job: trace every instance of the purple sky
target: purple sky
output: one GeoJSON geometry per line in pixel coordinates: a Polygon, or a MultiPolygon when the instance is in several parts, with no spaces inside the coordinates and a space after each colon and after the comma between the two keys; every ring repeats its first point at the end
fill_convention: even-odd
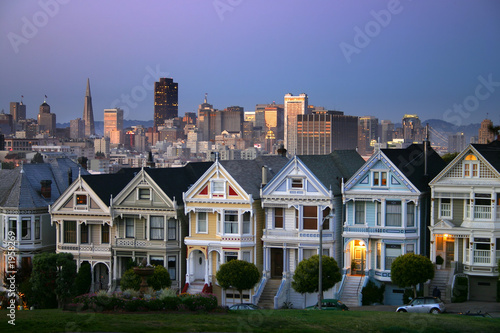
{"type": "Polygon", "coordinates": [[[381,119],[400,121],[404,113],[417,113],[421,119],[438,118],[457,124],[478,123],[488,115],[496,123],[500,123],[500,1],[410,1],[250,0],[113,1],[42,0],[38,1],[0,1],[0,108],[9,113],[9,101],[19,101],[23,94],[29,117],[35,117],[46,94],[59,123],[82,117],[86,80],[90,78],[95,120],[103,120],[103,109],[118,106],[125,108],[125,119],[153,119],[153,99],[152,82],[161,76],[174,78],[179,85],[179,114],[195,111],[207,92],[209,103],[220,109],[233,105],[243,106],[248,111],[254,110],[257,103],[283,102],[285,93],[308,93],[310,104],[341,110],[350,115],[373,115],[381,119]]]}

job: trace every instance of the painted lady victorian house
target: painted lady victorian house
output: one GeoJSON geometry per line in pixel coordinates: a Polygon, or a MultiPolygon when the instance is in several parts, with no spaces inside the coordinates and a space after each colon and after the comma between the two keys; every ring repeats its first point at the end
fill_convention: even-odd
{"type": "MultiPolygon", "coordinates": [[[[284,302],[291,302],[295,308],[302,308],[317,303],[317,295],[301,295],[293,290],[291,283],[295,270],[299,262],[319,253],[319,244],[320,228],[322,228],[323,242],[323,254],[334,258],[342,268],[342,200],[341,189],[343,181],[349,179],[365,162],[355,150],[339,150],[327,155],[307,155],[295,156],[287,164],[262,190],[262,206],[265,210],[265,225],[262,239],[264,250],[263,282],[258,294],[259,304],[271,308],[280,308],[284,302]],[[328,217],[333,209],[334,219],[328,217]]],[[[334,297],[334,287],[325,293],[326,297],[334,297]]]]}
{"type": "Polygon", "coordinates": [[[429,254],[428,247],[429,240],[428,229],[430,215],[430,190],[427,183],[444,168],[445,163],[433,149],[425,144],[414,144],[405,149],[385,149],[375,152],[370,158],[344,185],[345,219],[343,233],[344,276],[339,298],[349,305],[361,305],[361,290],[370,278],[379,285],[385,284],[384,304],[401,304],[403,290],[392,284],[390,274],[391,264],[395,258],[406,253],[429,254]]]}
{"type": "Polygon", "coordinates": [[[185,269],[183,260],[185,249],[182,242],[187,225],[183,212],[182,193],[205,172],[212,163],[191,163],[181,168],[147,169],[124,169],[118,174],[86,176],[79,177],[51,207],[52,221],[57,226],[57,252],[72,252],[79,267],[85,260],[91,265],[93,290],[104,289],[113,290],[117,287],[129,261],[141,262],[145,257],[148,263],[161,265],[167,268],[170,274],[173,288],[181,288],[185,269]]]}
{"type": "MultiPolygon", "coordinates": [[[[184,240],[187,247],[187,261],[186,284],[183,290],[192,293],[204,291],[212,291],[218,298],[220,304],[229,305],[236,302],[240,302],[238,292],[231,290],[224,291],[218,286],[215,276],[220,265],[234,259],[244,260],[256,264],[260,271],[262,267],[262,244],[261,240],[264,221],[264,213],[260,201],[260,189],[262,185],[263,179],[270,178],[283,167],[288,160],[284,157],[278,156],[262,156],[252,160],[244,160],[216,161],[197,182],[184,193],[185,212],[189,217],[189,235],[184,240]]],[[[254,290],[246,290],[242,296],[249,302],[253,302],[254,290]]]]}
{"type": "MultiPolygon", "coordinates": [[[[7,249],[9,245],[9,235],[14,235],[17,261],[15,271],[20,265],[24,267],[31,266],[34,255],[44,252],[54,252],[56,245],[56,233],[50,222],[49,205],[54,202],[73,180],[73,175],[79,175],[79,166],[69,159],[61,158],[48,163],[36,164],[27,164],[11,170],[0,170],[0,216],[1,220],[0,237],[1,241],[0,248],[1,253],[0,260],[0,277],[3,281],[6,271],[13,271],[12,267],[7,267],[7,249]]],[[[80,172],[88,174],[84,169],[80,172]]]]}
{"type": "Polygon", "coordinates": [[[432,194],[431,224],[430,228],[431,234],[431,257],[434,262],[438,255],[444,259],[444,271],[446,275],[447,291],[451,290],[455,275],[459,274],[468,278],[469,288],[468,300],[496,301],[498,274],[498,262],[500,258],[500,141],[496,140],[489,144],[471,144],[463,151],[438,175],[430,183],[432,194]]]}

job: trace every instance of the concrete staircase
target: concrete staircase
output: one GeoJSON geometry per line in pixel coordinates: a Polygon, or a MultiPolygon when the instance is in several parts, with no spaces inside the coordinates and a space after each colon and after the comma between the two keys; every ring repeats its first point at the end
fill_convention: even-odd
{"type": "Polygon", "coordinates": [[[259,300],[258,306],[265,309],[274,309],[274,298],[276,295],[282,280],[280,279],[269,279],[266,283],[266,284],[262,293],[259,300]]]}
{"type": "MultiPolygon", "coordinates": [[[[361,306],[358,299],[358,289],[362,279],[365,276],[358,276],[346,275],[344,282],[344,286],[342,292],[340,296],[340,300],[349,307],[361,306]]],[[[359,289],[359,293],[362,291],[359,289]]]]}
{"type": "Polygon", "coordinates": [[[187,292],[189,294],[198,294],[202,292],[204,285],[205,284],[203,280],[196,280],[189,284],[189,286],[187,292]]]}
{"type": "Polygon", "coordinates": [[[435,275],[433,279],[431,281],[429,287],[429,293],[431,296],[435,287],[437,286],[441,293],[441,299],[446,302],[451,302],[451,295],[447,295],[447,287],[449,279],[451,274],[451,270],[449,269],[443,269],[439,270],[435,270],[435,275]]]}

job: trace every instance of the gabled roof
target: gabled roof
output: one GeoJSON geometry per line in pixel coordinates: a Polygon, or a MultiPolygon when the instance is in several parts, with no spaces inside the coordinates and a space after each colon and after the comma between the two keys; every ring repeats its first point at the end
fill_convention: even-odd
{"type": "MultiPolygon", "coordinates": [[[[188,188],[192,185],[212,166],[213,162],[191,162],[182,167],[166,168],[156,168],[158,169],[145,168],[144,170],[171,200],[175,199],[178,205],[183,202],[183,197],[182,193],[188,190],[188,188]]],[[[121,169],[117,175],[127,175],[128,181],[115,193],[112,196],[116,196],[135,176],[141,169],[137,168],[127,168],[125,169],[121,169]]],[[[109,203],[109,194],[108,196],[108,205],[109,203]]]]}
{"type": "Polygon", "coordinates": [[[428,147],[427,160],[427,175],[424,174],[425,167],[424,144],[413,144],[405,149],[382,149],[381,152],[401,171],[409,181],[422,192],[427,191],[429,182],[445,168],[446,162],[430,147],[428,147]]]}
{"type": "Polygon", "coordinates": [[[285,166],[288,161],[287,157],[277,156],[260,156],[253,160],[228,160],[219,162],[224,168],[243,189],[255,199],[260,198],[260,190],[262,183],[262,167],[266,165],[268,172],[267,180],[270,180],[285,166]]]}
{"type": "Polygon", "coordinates": [[[500,141],[496,140],[488,144],[471,144],[498,172],[500,172],[500,141]]]}
{"type": "Polygon", "coordinates": [[[107,206],[109,206],[111,196],[115,197],[133,178],[135,175],[132,172],[128,173],[104,174],[82,176],[82,178],[107,206]]]}
{"type": "Polygon", "coordinates": [[[337,150],[327,155],[299,155],[297,156],[327,189],[331,189],[334,194],[338,194],[341,192],[340,188],[342,181],[342,177],[346,181],[353,176],[356,171],[363,166],[364,162],[363,158],[354,150],[337,150]]]}
{"type": "Polygon", "coordinates": [[[43,208],[54,202],[65,190],[69,186],[68,171],[72,170],[72,179],[76,179],[79,171],[83,174],[89,174],[85,169],[80,170],[80,166],[69,159],[64,158],[57,159],[49,163],[31,164],[26,164],[11,170],[0,170],[0,207],[19,208],[27,209],[30,208],[43,208]],[[41,196],[41,180],[48,180],[52,181],[51,188],[51,198],[46,199],[41,196]]]}

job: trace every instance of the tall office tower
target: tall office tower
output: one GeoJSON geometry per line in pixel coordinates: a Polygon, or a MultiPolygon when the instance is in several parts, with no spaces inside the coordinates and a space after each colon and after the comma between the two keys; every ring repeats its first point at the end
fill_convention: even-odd
{"type": "Polygon", "coordinates": [[[118,144],[122,143],[123,123],[123,110],[118,108],[113,109],[104,109],[104,137],[110,138],[110,144],[118,144]]]}
{"type": "Polygon", "coordinates": [[[212,105],[207,102],[207,94],[205,94],[204,102],[199,105],[198,111],[198,115],[197,124],[199,132],[201,135],[200,141],[209,141],[215,139],[215,111],[212,105]]]}
{"type": "Polygon", "coordinates": [[[486,144],[491,142],[494,141],[495,137],[494,133],[489,129],[494,126],[493,125],[492,121],[489,119],[484,119],[481,123],[479,131],[478,139],[478,143],[481,144],[486,144]]]}
{"type": "Polygon", "coordinates": [[[365,116],[359,117],[358,124],[358,151],[361,155],[365,155],[370,153],[373,151],[373,147],[371,145],[371,140],[378,140],[378,118],[371,116],[365,116]]]}
{"type": "Polygon", "coordinates": [[[216,129],[217,132],[216,135],[219,135],[223,130],[233,133],[241,132],[242,128],[242,125],[244,121],[244,108],[239,106],[230,106],[222,111],[218,111],[216,117],[220,117],[220,120],[216,120],[216,124],[220,124],[220,129],[216,129]]]}
{"type": "Polygon", "coordinates": [[[267,105],[264,111],[264,115],[266,130],[272,132],[276,140],[283,140],[284,124],[284,110],[283,105],[279,105],[274,103],[267,105]]]}
{"type": "Polygon", "coordinates": [[[159,82],[155,82],[154,87],[154,125],[156,129],[163,124],[165,120],[174,118],[178,116],[178,83],[174,82],[172,78],[160,78],[159,82]]]}
{"type": "Polygon", "coordinates": [[[466,148],[466,142],[464,133],[459,132],[451,136],[450,134],[448,137],[448,153],[451,153],[460,152],[466,148]]]}
{"type": "Polygon", "coordinates": [[[379,132],[380,142],[382,143],[386,143],[390,141],[392,141],[393,137],[394,129],[394,124],[389,120],[381,120],[380,123],[379,128],[379,132]]]}
{"type": "Polygon", "coordinates": [[[0,133],[4,134],[5,135],[11,134],[13,131],[13,116],[10,114],[5,114],[3,110],[0,113],[0,133]]]}
{"type": "Polygon", "coordinates": [[[358,117],[354,116],[346,116],[340,111],[326,111],[316,112],[309,115],[297,115],[297,144],[296,155],[317,155],[328,154],[335,150],[356,149],[358,138],[358,117]]]}
{"type": "Polygon", "coordinates": [[[308,109],[308,98],[307,94],[303,93],[298,96],[294,96],[289,93],[284,96],[284,145],[288,155],[292,156],[297,153],[297,116],[300,115],[306,114],[308,109]]]}
{"type": "Polygon", "coordinates": [[[84,101],[84,105],[83,118],[85,125],[85,137],[89,137],[93,135],[95,135],[94,120],[91,95],[89,79],[87,79],[87,84],[85,97],[84,101]]]}
{"type": "Polygon", "coordinates": [[[70,120],[70,138],[73,139],[81,139],[85,137],[85,125],[84,121],[80,118],[70,120]]]}
{"type": "Polygon", "coordinates": [[[46,133],[52,136],[55,134],[56,126],[56,114],[50,112],[50,106],[46,103],[45,99],[44,101],[40,106],[38,117],[38,126],[39,130],[37,130],[41,133],[46,133]]]}
{"type": "Polygon", "coordinates": [[[95,138],[94,141],[94,153],[98,153],[98,152],[102,153],[106,156],[109,156],[110,150],[110,139],[107,137],[104,137],[100,138],[95,138]]]}
{"type": "Polygon", "coordinates": [[[21,120],[25,120],[26,118],[26,104],[25,106],[21,100],[20,104],[19,102],[10,102],[10,113],[12,116],[15,123],[19,122],[21,120]]]}
{"type": "Polygon", "coordinates": [[[413,115],[405,114],[402,120],[403,138],[405,142],[422,142],[425,137],[425,127],[422,127],[421,122],[418,115],[413,115]]]}

